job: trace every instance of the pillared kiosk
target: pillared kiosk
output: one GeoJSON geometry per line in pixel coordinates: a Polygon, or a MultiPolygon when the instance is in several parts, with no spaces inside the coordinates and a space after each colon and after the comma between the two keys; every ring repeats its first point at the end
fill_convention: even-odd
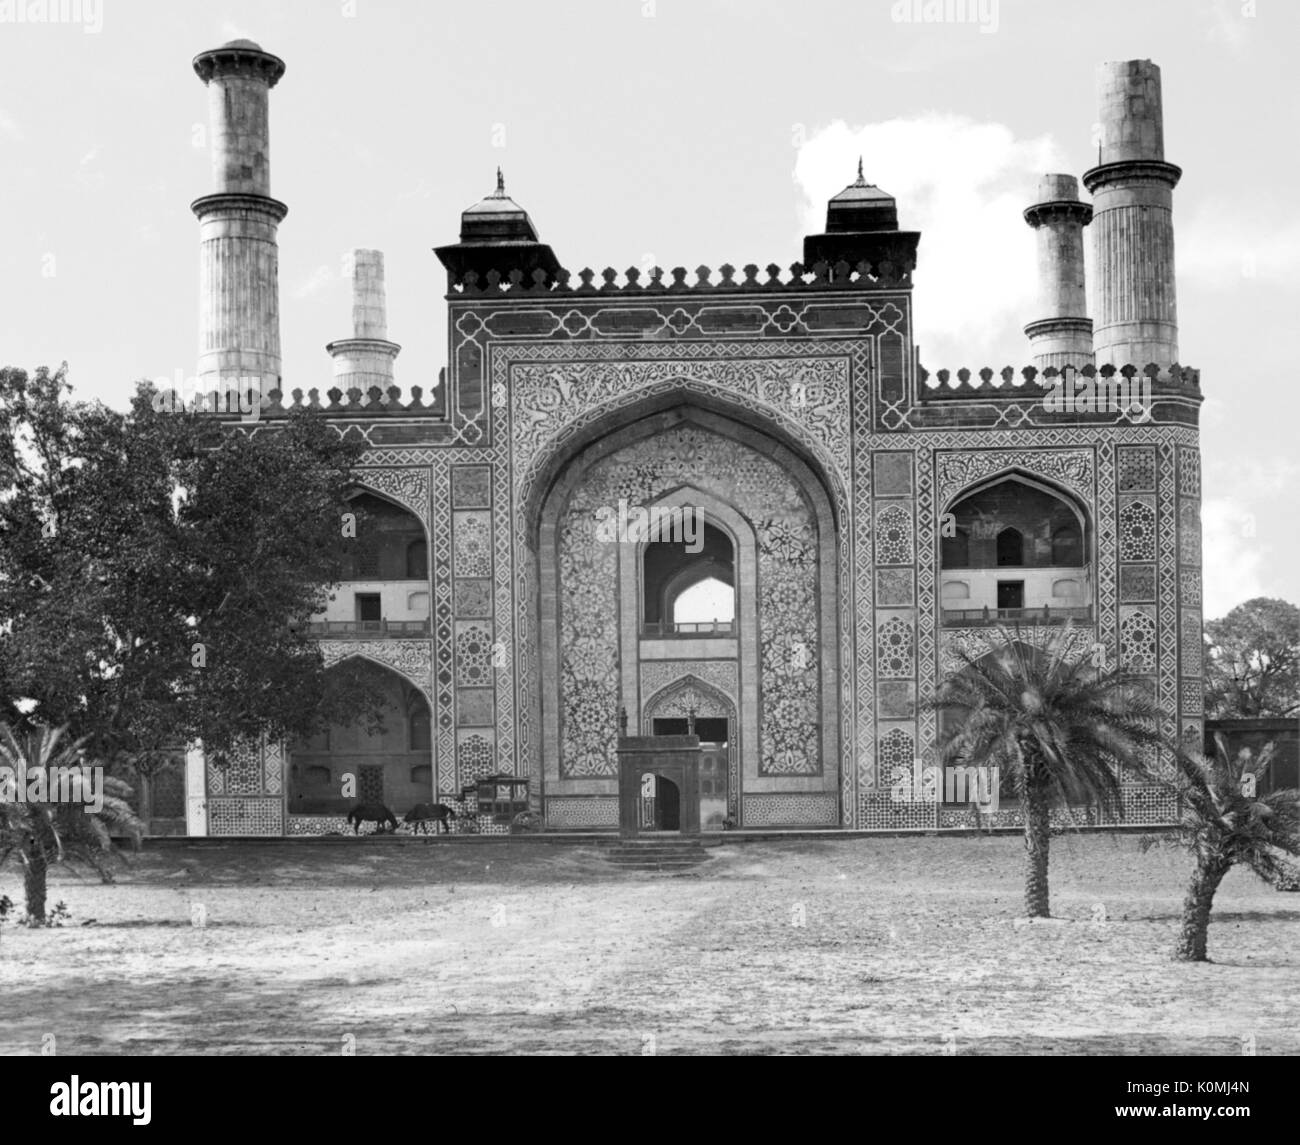
{"type": "Polygon", "coordinates": [[[700,741],[697,735],[663,736],[623,736],[618,738],[620,836],[626,838],[667,833],[697,837],[700,833],[700,796],[699,791],[700,741]]]}

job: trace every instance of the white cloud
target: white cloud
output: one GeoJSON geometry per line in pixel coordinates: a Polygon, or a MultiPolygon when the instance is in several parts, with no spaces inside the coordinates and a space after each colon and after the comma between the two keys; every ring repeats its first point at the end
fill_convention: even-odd
{"type": "Polygon", "coordinates": [[[304,299],[317,293],[331,284],[335,278],[334,271],[327,264],[323,264],[305,278],[300,280],[293,290],[293,297],[297,299],[304,299]]]}
{"type": "Polygon", "coordinates": [[[1040,174],[1064,169],[1053,138],[1017,139],[1008,126],[949,114],[931,113],[853,128],[839,120],[814,134],[798,151],[794,178],[807,197],[804,233],[824,231],[826,201],[853,179],[858,155],[863,155],[865,176],[897,199],[900,229],[921,231],[914,292],[916,336],[923,362],[929,369],[1027,364],[1029,350],[1020,327],[1033,319],[1036,267],[1033,233],[1021,217],[1025,207],[1031,204],[1040,174]]]}
{"type": "Polygon", "coordinates": [[[17,122],[10,113],[0,109],[0,138],[18,141],[23,140],[23,133],[17,122]]]}

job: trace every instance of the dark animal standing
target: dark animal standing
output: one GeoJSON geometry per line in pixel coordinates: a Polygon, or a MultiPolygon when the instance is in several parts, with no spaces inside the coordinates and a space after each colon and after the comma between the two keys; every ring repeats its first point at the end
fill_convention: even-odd
{"type": "Polygon", "coordinates": [[[391,833],[396,831],[398,827],[398,822],[392,811],[380,803],[359,803],[347,814],[347,822],[354,826],[354,834],[358,834],[361,823],[369,821],[377,823],[376,834],[385,831],[384,823],[392,824],[388,829],[391,833]]]}
{"type": "Polygon", "coordinates": [[[439,827],[450,834],[449,820],[456,818],[456,811],[444,804],[434,804],[420,803],[411,808],[403,818],[406,823],[415,825],[414,830],[418,833],[427,830],[425,826],[428,820],[435,820],[435,834],[439,827]]]}

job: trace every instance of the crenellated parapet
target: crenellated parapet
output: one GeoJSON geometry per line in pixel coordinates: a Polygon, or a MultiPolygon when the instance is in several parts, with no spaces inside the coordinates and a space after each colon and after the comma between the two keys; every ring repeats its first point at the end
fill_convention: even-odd
{"type": "Polygon", "coordinates": [[[1078,368],[1053,366],[1040,370],[1032,365],[1018,369],[1008,365],[997,371],[987,367],[974,372],[964,367],[955,371],[940,369],[932,374],[922,366],[917,366],[921,400],[987,398],[1022,399],[1026,397],[1043,398],[1062,391],[1063,387],[1073,384],[1077,390],[1087,383],[1095,390],[1109,392],[1122,384],[1133,389],[1147,385],[1152,394],[1200,398],[1200,370],[1176,364],[1164,369],[1153,363],[1142,367],[1130,364],[1121,366],[1088,364],[1078,368]]]}
{"type": "Polygon", "coordinates": [[[611,267],[598,272],[586,267],[575,275],[563,267],[552,274],[541,268],[531,270],[488,271],[483,277],[471,270],[461,275],[449,274],[449,298],[461,298],[478,296],[572,294],[576,295],[705,293],[728,294],[758,291],[764,292],[897,290],[910,288],[914,259],[883,259],[879,261],[794,263],[786,270],[774,263],[763,268],[751,263],[739,269],[727,263],[715,270],[703,265],[692,271],[680,266],[668,271],[656,266],[647,272],[633,266],[621,274],[611,267]]]}
{"type": "Polygon", "coordinates": [[[430,395],[426,401],[423,388],[417,385],[405,390],[408,400],[403,400],[404,390],[396,385],[383,390],[378,387],[340,389],[333,386],[322,395],[318,388],[294,389],[287,395],[277,388],[262,393],[254,386],[233,386],[223,391],[215,389],[195,395],[187,395],[175,390],[164,391],[157,396],[154,408],[167,412],[183,410],[223,415],[246,420],[287,415],[296,411],[309,411],[338,416],[391,417],[442,417],[442,406],[430,395]]]}

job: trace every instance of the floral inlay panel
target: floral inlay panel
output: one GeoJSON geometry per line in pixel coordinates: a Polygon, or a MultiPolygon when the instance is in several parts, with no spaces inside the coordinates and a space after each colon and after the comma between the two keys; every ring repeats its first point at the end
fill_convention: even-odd
{"type": "Polygon", "coordinates": [[[614,776],[618,704],[618,545],[597,540],[597,509],[618,507],[621,498],[630,506],[646,506],[684,485],[694,486],[733,507],[751,523],[757,540],[760,690],[760,771],[770,775],[807,775],[820,773],[820,642],[818,618],[818,534],[813,511],[781,466],[738,442],[695,427],[681,427],[634,444],[594,464],[572,494],[558,521],[560,620],[561,774],[567,777],[614,776]]]}

